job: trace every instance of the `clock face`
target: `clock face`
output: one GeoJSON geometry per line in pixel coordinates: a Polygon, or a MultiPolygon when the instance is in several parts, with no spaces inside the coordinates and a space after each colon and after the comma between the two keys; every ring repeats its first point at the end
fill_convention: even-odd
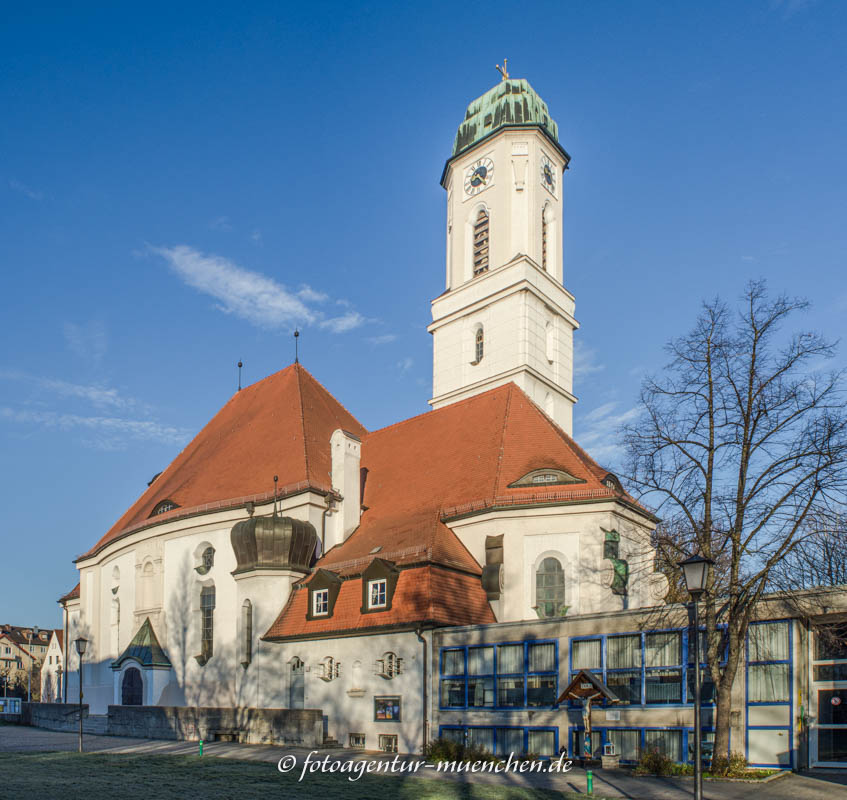
{"type": "Polygon", "coordinates": [[[475,195],[490,185],[493,178],[493,161],[489,158],[482,158],[470,166],[466,172],[464,184],[465,191],[468,196],[475,195]]]}
{"type": "Polygon", "coordinates": [[[553,194],[555,195],[556,191],[556,171],[554,165],[546,155],[543,155],[541,161],[541,184],[553,194]]]}

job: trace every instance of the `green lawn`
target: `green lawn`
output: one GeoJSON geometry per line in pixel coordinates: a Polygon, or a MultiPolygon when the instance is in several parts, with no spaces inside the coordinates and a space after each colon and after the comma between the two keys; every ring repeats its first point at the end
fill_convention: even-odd
{"type": "Polygon", "coordinates": [[[311,774],[298,783],[299,767],[290,774],[281,774],[274,763],[250,762],[214,757],[60,753],[0,753],[0,793],[4,797],[35,797],[47,800],[96,800],[113,797],[128,800],[173,800],[209,800],[213,798],[230,798],[241,800],[270,797],[295,797],[299,800],[371,800],[378,797],[402,800],[575,800],[583,795],[542,790],[510,788],[484,784],[466,784],[447,780],[366,775],[352,783],[346,776],[311,774]]]}

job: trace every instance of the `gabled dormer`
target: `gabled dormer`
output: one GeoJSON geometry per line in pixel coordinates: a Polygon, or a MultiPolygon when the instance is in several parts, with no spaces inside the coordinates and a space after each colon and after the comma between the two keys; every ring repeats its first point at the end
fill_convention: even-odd
{"type": "Polygon", "coordinates": [[[362,573],[362,600],[361,613],[376,613],[391,610],[393,597],[399,574],[399,570],[393,562],[375,558],[362,573]]]}
{"type": "Polygon", "coordinates": [[[326,619],[333,617],[335,605],[342,583],[342,578],[337,573],[324,569],[318,569],[312,578],[308,581],[307,586],[309,594],[309,599],[306,616],[307,620],[326,619]]]}

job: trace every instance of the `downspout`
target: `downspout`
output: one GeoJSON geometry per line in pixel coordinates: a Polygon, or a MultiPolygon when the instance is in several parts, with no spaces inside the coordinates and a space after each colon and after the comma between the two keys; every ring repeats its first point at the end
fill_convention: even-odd
{"type": "Polygon", "coordinates": [[[428,671],[428,648],[426,639],[422,635],[423,629],[418,627],[415,631],[416,636],[422,645],[422,691],[423,713],[422,742],[422,754],[425,755],[428,742],[429,718],[429,694],[428,671]]]}

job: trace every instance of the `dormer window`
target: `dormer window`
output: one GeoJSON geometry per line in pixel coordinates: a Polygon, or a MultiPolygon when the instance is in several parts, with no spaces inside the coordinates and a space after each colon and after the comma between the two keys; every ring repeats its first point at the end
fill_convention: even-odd
{"type": "Polygon", "coordinates": [[[306,620],[325,619],[333,616],[334,608],[342,583],[342,579],[338,574],[326,569],[321,568],[312,576],[307,585],[308,595],[308,601],[306,611],[306,620]]]}
{"type": "Polygon", "coordinates": [[[163,514],[179,507],[176,503],[170,500],[163,500],[156,505],[151,513],[151,517],[163,514]]]}
{"type": "Polygon", "coordinates": [[[313,616],[326,616],[329,612],[329,593],[328,589],[321,589],[312,592],[312,610],[313,616]]]}
{"type": "Polygon", "coordinates": [[[387,611],[391,609],[398,578],[400,572],[393,563],[379,558],[374,558],[372,562],[365,568],[361,576],[362,592],[362,600],[361,613],[377,613],[387,611]]]}
{"type": "Polygon", "coordinates": [[[387,601],[387,579],[370,580],[368,584],[369,596],[369,608],[373,609],[378,608],[385,608],[387,601]]]}
{"type": "Polygon", "coordinates": [[[570,484],[583,483],[586,481],[575,477],[563,470],[551,467],[551,468],[536,469],[528,473],[513,483],[509,484],[509,488],[526,487],[553,486],[570,484]]]}

